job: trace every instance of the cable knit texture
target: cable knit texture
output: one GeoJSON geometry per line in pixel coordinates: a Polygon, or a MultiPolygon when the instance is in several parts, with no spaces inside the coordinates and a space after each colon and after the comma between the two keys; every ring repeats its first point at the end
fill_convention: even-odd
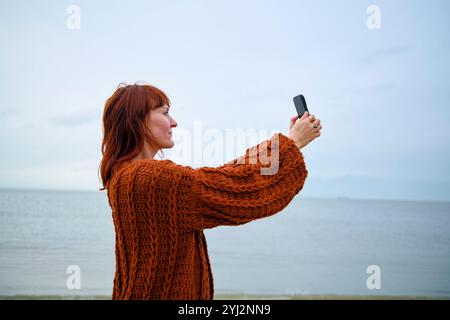
{"type": "Polygon", "coordinates": [[[111,207],[116,237],[115,248],[116,266],[112,299],[149,299],[208,300],[214,297],[213,277],[207,250],[207,243],[202,230],[219,226],[241,225],[256,219],[267,217],[279,212],[287,206],[297,193],[302,189],[308,173],[304,161],[303,155],[291,139],[280,133],[276,133],[272,138],[246,150],[245,155],[219,167],[201,167],[196,169],[176,164],[170,160],[157,160],[151,159],[130,161],[116,170],[107,186],[108,200],[111,207]],[[262,170],[272,166],[274,161],[264,162],[260,158],[265,149],[269,157],[278,149],[277,169],[274,174],[261,174],[262,170]]]}

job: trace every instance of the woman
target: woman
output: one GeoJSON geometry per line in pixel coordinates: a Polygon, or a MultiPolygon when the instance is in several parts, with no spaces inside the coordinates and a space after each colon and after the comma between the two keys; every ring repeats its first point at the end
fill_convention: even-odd
{"type": "Polygon", "coordinates": [[[115,247],[116,267],[112,299],[213,299],[214,294],[212,274],[203,229],[224,225],[239,225],[280,212],[302,188],[308,173],[300,149],[319,136],[322,127],[319,120],[308,114],[290,119],[289,132],[287,136],[277,133],[269,140],[246,150],[245,155],[218,168],[204,167],[194,169],[189,166],[178,165],[170,160],[154,160],[154,156],[160,149],[173,147],[172,131],[178,124],[169,114],[170,101],[162,91],[151,85],[121,85],[106,102],[103,115],[103,126],[102,159],[100,167],[103,186],[102,190],[106,189],[115,227],[116,241],[115,247]],[[267,163],[261,161],[264,149],[271,155],[278,153],[277,170],[274,174],[261,174],[267,163]]]}

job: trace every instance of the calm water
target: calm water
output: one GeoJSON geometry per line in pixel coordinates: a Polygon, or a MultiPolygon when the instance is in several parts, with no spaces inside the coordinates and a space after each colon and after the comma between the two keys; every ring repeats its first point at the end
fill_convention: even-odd
{"type": "MultiPolygon", "coordinates": [[[[216,293],[279,294],[325,294],[450,296],[450,202],[430,202],[324,199],[304,199],[300,194],[284,211],[274,216],[237,227],[219,227],[205,231],[213,270],[216,293]],[[366,285],[368,265],[378,265],[381,271],[381,290],[369,290],[366,285]]],[[[74,192],[0,189],[0,295],[30,294],[37,295],[111,295],[115,265],[114,254],[114,228],[105,192],[74,192]],[[69,290],[66,286],[67,275],[66,270],[69,265],[78,265],[81,269],[81,290],[69,290]]]]}

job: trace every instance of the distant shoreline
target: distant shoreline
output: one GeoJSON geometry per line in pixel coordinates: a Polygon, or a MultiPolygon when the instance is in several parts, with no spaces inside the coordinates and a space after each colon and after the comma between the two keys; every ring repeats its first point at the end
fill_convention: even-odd
{"type": "MultiPolygon", "coordinates": [[[[216,294],[213,300],[450,300],[450,297],[442,296],[400,296],[378,295],[271,295],[239,294],[216,294]]],[[[111,296],[99,295],[0,295],[0,300],[111,300],[111,296]]]]}

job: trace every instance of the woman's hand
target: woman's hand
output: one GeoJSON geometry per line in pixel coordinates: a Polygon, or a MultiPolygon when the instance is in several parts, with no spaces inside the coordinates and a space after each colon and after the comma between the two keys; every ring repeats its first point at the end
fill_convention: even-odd
{"type": "Polygon", "coordinates": [[[309,115],[306,111],[299,120],[298,116],[291,117],[290,121],[289,132],[288,137],[295,141],[295,143],[300,150],[302,148],[321,135],[320,131],[322,128],[321,121],[313,115],[309,115]]]}

